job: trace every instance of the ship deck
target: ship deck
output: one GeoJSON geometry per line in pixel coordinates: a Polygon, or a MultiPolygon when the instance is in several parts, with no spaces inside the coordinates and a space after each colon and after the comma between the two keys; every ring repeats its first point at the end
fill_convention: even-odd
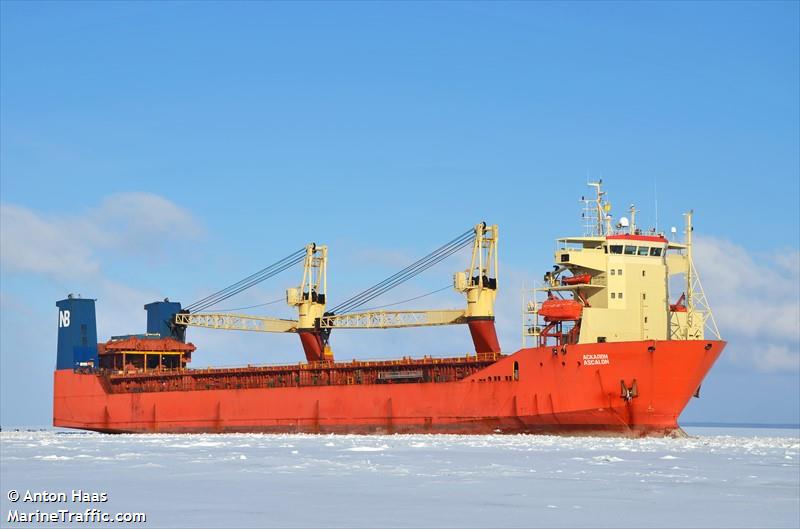
{"type": "Polygon", "coordinates": [[[420,358],[403,357],[399,359],[339,362],[319,362],[282,365],[269,365],[222,368],[189,368],[137,370],[99,370],[98,373],[104,387],[110,393],[128,393],[174,391],[324,386],[417,383],[438,383],[459,381],[496,362],[505,356],[501,352],[457,357],[439,358],[427,356],[420,358]]]}

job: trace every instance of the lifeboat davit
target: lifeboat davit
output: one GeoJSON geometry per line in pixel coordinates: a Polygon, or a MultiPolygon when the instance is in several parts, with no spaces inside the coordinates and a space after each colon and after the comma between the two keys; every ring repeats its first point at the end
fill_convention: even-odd
{"type": "Polygon", "coordinates": [[[575,300],[547,299],[542,304],[539,314],[549,321],[577,320],[581,318],[582,308],[582,304],[575,300]]]}
{"type": "Polygon", "coordinates": [[[685,299],[686,297],[684,292],[675,304],[670,304],[670,312],[687,312],[687,308],[685,304],[685,299]]]}
{"type": "Polygon", "coordinates": [[[586,284],[590,283],[591,279],[591,274],[582,274],[580,275],[576,275],[568,277],[562,278],[562,285],[569,285],[586,284]]]}

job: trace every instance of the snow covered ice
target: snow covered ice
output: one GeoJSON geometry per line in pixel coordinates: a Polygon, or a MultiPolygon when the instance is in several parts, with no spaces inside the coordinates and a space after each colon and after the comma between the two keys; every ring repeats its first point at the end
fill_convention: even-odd
{"type": "Polygon", "coordinates": [[[41,511],[75,508],[75,504],[9,502],[9,489],[69,493],[74,489],[108,492],[108,503],[77,505],[80,510],[92,505],[108,512],[146,512],[148,522],[130,527],[475,527],[798,527],[800,523],[800,440],[797,430],[738,429],[733,430],[693,428],[686,439],[636,439],[536,436],[443,436],[439,435],[341,436],[236,434],[218,435],[113,435],[60,431],[3,431],[1,435],[2,527],[48,526],[44,524],[7,524],[8,510],[41,511]]]}

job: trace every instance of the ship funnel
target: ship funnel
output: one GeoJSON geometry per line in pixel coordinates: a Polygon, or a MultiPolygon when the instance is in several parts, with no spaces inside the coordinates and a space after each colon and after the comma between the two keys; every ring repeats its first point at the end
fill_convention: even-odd
{"type": "Polygon", "coordinates": [[[78,367],[98,367],[97,338],[95,304],[95,300],[70,296],[57,302],[58,311],[58,331],[57,362],[56,369],[74,369],[78,367]]]}

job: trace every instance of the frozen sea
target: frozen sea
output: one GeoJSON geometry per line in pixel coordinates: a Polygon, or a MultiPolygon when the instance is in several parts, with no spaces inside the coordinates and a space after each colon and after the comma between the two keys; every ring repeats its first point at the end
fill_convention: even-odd
{"type": "Polygon", "coordinates": [[[94,507],[106,512],[145,512],[148,522],[128,527],[576,527],[800,527],[800,432],[795,429],[756,429],[687,428],[689,439],[641,439],[529,436],[433,436],[429,435],[343,436],[229,434],[223,435],[109,435],[63,431],[3,431],[0,435],[0,479],[2,487],[2,527],[93,527],[97,524],[28,524],[8,521],[9,511],[81,511],[94,507]],[[65,503],[10,502],[8,492],[65,492],[69,498],[65,503]],[[108,501],[92,503],[71,502],[71,490],[108,493],[108,501]]]}

